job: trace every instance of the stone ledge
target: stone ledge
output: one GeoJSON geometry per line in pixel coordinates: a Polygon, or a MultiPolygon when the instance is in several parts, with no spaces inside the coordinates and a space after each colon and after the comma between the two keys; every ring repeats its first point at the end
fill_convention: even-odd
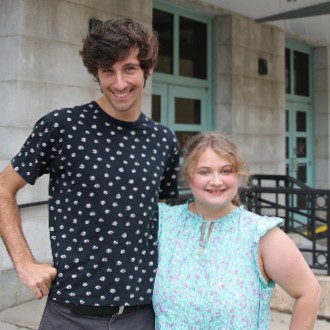
{"type": "MultiPolygon", "coordinates": [[[[292,313],[293,306],[295,300],[291,297],[278,285],[276,285],[273,292],[270,305],[271,309],[281,312],[292,313]]],[[[316,275],[321,288],[321,301],[318,313],[318,316],[325,319],[330,320],[330,277],[326,276],[316,275]]]]}
{"type": "Polygon", "coordinates": [[[20,282],[20,281],[15,270],[11,268],[12,269],[2,270],[0,272],[0,312],[8,308],[21,304],[34,298],[34,297],[30,290],[20,282]]]}

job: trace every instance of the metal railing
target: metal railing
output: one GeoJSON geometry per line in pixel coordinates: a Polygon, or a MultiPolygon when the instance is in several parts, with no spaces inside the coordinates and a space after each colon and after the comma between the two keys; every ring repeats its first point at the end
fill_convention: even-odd
{"type": "Polygon", "coordinates": [[[330,234],[329,230],[330,224],[330,190],[322,189],[314,189],[307,186],[292,177],[284,175],[255,175],[251,177],[248,188],[241,189],[240,194],[241,203],[245,205],[247,209],[261,215],[265,215],[282,217],[285,222],[283,228],[286,233],[291,234],[296,234],[298,239],[297,246],[304,255],[310,267],[323,273],[330,275],[330,234]]]}
{"type": "MultiPolygon", "coordinates": [[[[320,271],[330,276],[330,257],[329,253],[330,249],[330,190],[320,189],[313,189],[305,185],[292,177],[284,175],[255,175],[251,177],[248,187],[240,190],[240,198],[243,205],[249,210],[261,215],[277,216],[283,218],[285,222],[283,228],[284,231],[289,234],[296,234],[304,240],[296,245],[304,255],[310,267],[320,271]]],[[[190,191],[186,191],[177,198],[166,201],[172,205],[182,204],[192,197],[190,191]]],[[[48,200],[34,203],[24,204],[20,205],[20,208],[47,204],[48,200]]]]}
{"type": "Polygon", "coordinates": [[[48,200],[44,200],[44,201],[33,202],[29,203],[23,203],[19,205],[19,208],[24,208],[36,206],[44,205],[48,204],[48,200]]]}

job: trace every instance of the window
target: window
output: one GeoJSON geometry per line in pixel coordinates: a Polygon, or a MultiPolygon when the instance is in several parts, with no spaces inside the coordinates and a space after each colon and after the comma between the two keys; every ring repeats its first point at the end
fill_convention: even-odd
{"type": "Polygon", "coordinates": [[[159,52],[158,63],[155,71],[158,72],[170,74],[173,74],[173,15],[156,9],[154,9],[153,14],[154,30],[158,32],[159,42],[159,52]]]}
{"type": "Polygon", "coordinates": [[[286,48],[285,53],[285,82],[286,94],[291,94],[299,96],[303,96],[307,97],[310,96],[310,76],[309,72],[310,68],[310,63],[309,65],[310,58],[309,54],[299,51],[286,48]]]}
{"type": "Polygon", "coordinates": [[[206,33],[206,24],[198,22],[188,18],[180,17],[179,36],[179,75],[184,76],[203,79],[207,79],[207,60],[206,33]]]}
{"type": "Polygon", "coordinates": [[[188,77],[200,79],[207,79],[208,58],[207,53],[208,49],[207,44],[207,24],[196,20],[167,12],[157,9],[153,9],[153,29],[158,32],[160,42],[158,63],[155,72],[178,75],[184,77],[188,77]],[[178,21],[178,28],[175,30],[176,22],[176,18],[178,21]],[[176,39],[175,35],[179,36],[176,39]]]}
{"type": "Polygon", "coordinates": [[[309,58],[308,54],[303,53],[298,51],[294,51],[294,88],[295,86],[294,93],[295,95],[308,96],[309,96],[309,58]]]}

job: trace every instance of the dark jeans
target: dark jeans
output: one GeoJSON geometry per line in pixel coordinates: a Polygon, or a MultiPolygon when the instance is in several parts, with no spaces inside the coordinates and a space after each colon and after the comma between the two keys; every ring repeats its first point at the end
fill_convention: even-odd
{"type": "Polygon", "coordinates": [[[69,308],[57,304],[50,300],[48,300],[46,304],[39,328],[39,330],[115,330],[155,330],[155,317],[152,305],[136,311],[132,311],[119,315],[115,315],[107,317],[81,316],[74,315],[69,308]]]}

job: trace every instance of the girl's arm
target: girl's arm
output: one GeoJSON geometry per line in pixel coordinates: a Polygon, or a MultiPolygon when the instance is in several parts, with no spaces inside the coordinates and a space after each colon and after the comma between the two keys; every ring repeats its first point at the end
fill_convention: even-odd
{"type": "Polygon", "coordinates": [[[289,330],[299,330],[308,329],[312,330],[314,326],[320,302],[320,286],[314,274],[306,262],[303,256],[289,236],[285,234],[282,230],[276,227],[271,230],[260,239],[259,258],[260,267],[266,279],[271,279],[279,285],[292,297],[296,299],[293,309],[290,326],[289,330]]]}

